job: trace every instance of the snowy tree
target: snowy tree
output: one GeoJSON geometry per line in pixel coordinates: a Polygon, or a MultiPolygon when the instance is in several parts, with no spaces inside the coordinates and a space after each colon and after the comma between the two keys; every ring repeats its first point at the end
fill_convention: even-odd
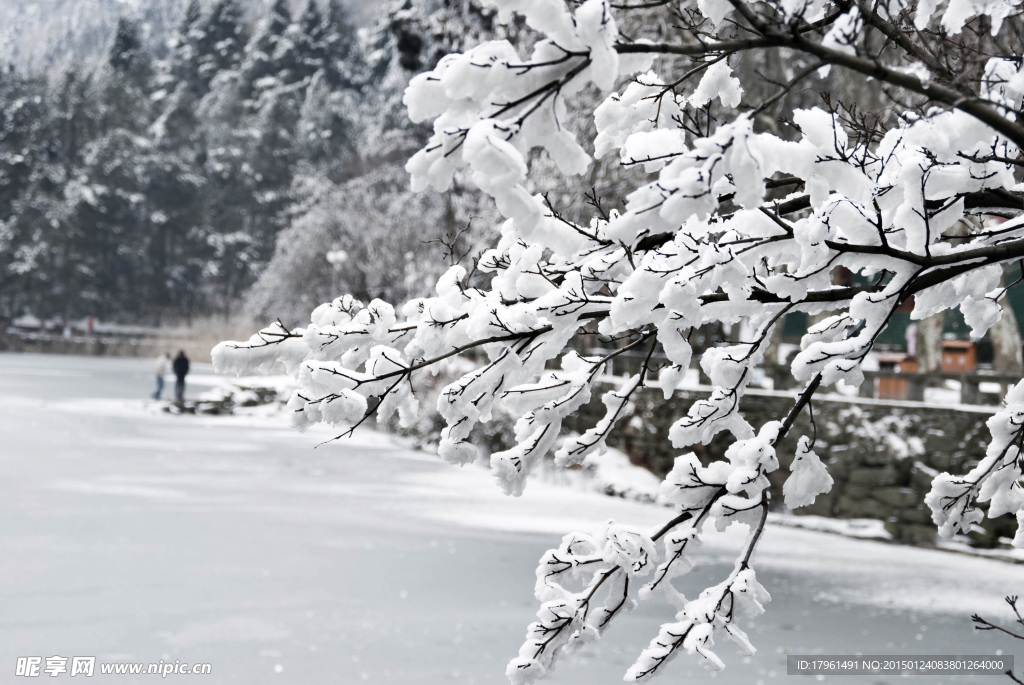
{"type": "Polygon", "coordinates": [[[216,302],[220,311],[228,312],[238,296],[252,283],[253,243],[250,229],[254,212],[253,202],[256,180],[249,162],[249,149],[252,143],[251,131],[246,128],[245,80],[237,71],[229,70],[218,75],[211,84],[210,90],[200,102],[197,111],[205,139],[204,173],[209,180],[207,193],[204,198],[211,227],[210,242],[214,252],[207,274],[216,285],[216,302]]]}
{"type": "Polygon", "coordinates": [[[0,63],[10,62],[21,68],[35,71],[43,69],[57,71],[72,67],[87,70],[102,62],[119,19],[126,16],[138,24],[144,44],[158,48],[171,33],[179,20],[187,0],[23,0],[5,0],[3,4],[3,20],[0,24],[0,63]]]}
{"type": "Polygon", "coordinates": [[[101,131],[107,133],[121,128],[136,133],[143,132],[150,120],[150,109],[149,88],[151,84],[152,65],[150,55],[143,49],[136,24],[122,18],[118,23],[117,28],[105,68],[101,70],[98,82],[101,103],[100,120],[101,131]]]}
{"type": "MultiPolygon", "coordinates": [[[[770,506],[767,475],[785,465],[791,472],[783,491],[787,507],[802,507],[830,488],[832,480],[815,451],[815,435],[802,436],[793,455],[775,449],[820,389],[862,382],[861,364],[897,308],[912,297],[915,320],[958,307],[977,338],[1002,314],[1003,267],[1024,259],[1021,104],[1024,93],[1018,2],[805,1],[581,2],[571,11],[562,0],[510,0],[499,3],[503,19],[517,11],[541,38],[522,55],[508,41],[492,41],[450,56],[411,82],[404,99],[413,121],[433,121],[433,137],[407,164],[414,190],[447,191],[455,173],[466,173],[506,217],[495,244],[476,264],[491,280],[475,288],[460,265],[441,276],[432,296],[396,304],[344,296],[316,307],[304,328],[271,325],[243,343],[221,343],[214,359],[219,369],[250,373],[283,363],[299,384],[289,404],[297,427],[323,422],[349,430],[373,416],[411,420],[417,408],[414,380],[460,355],[476,361],[478,367],[441,391],[436,407],[446,421],[438,453],[454,465],[476,460],[472,429],[500,408],[519,416],[515,444],[489,457],[493,476],[507,494],[520,495],[531,470],[550,452],[557,466],[572,466],[603,447],[624,407],[639,389],[652,386],[671,396],[694,360],[689,335],[710,322],[747,332],[703,351],[698,363],[715,388],[675,421],[668,438],[680,453],[661,490],[676,510],[656,532],[610,524],[600,531],[573,533],[541,560],[535,589],[541,608],[507,674],[514,683],[529,683],[548,672],[559,655],[595,641],[634,601],[666,601],[678,609],[674,620],[659,627],[625,677],[647,681],[683,651],[714,671],[726,665],[713,646],[724,639],[746,655],[755,651],[737,619],[759,615],[770,597],[755,575],[756,550],[770,506]],[[527,153],[542,149],[565,174],[586,174],[591,160],[567,124],[566,99],[590,83],[610,94],[594,111],[593,153],[648,174],[618,211],[596,209],[587,223],[555,216],[534,188],[527,153]],[[762,425],[750,425],[738,408],[774,328],[792,311],[824,316],[804,337],[790,370],[801,386],[788,413],[762,425]],[[731,572],[710,587],[688,587],[683,577],[707,527],[743,526],[748,535],[731,572]],[[591,398],[609,360],[631,348],[647,356],[640,372],[603,394],[606,416],[582,435],[563,435],[560,422],[591,398]],[[626,342],[602,357],[566,351],[574,338],[591,331],[626,342]],[[759,59],[789,66],[767,89],[730,65],[759,59]],[[733,441],[717,460],[702,462],[686,449],[724,432],[733,441]],[[784,107],[807,88],[820,91],[817,106],[784,107]],[[863,284],[834,284],[832,275],[840,267],[867,279],[863,284]],[[781,105],[782,120],[767,127],[760,115],[781,105]],[[656,370],[650,362],[656,350],[669,362],[656,370]]],[[[987,457],[966,475],[939,475],[927,500],[942,535],[966,530],[985,516],[1016,516],[1021,528],[1013,544],[1024,547],[1024,492],[1021,487],[1024,405],[1023,381],[988,424],[993,438],[987,457]]]]}
{"type": "Polygon", "coordinates": [[[6,256],[0,268],[0,319],[23,313],[23,309],[38,305],[40,284],[46,280],[51,258],[49,252],[57,237],[53,224],[59,198],[59,184],[64,170],[52,161],[60,143],[51,124],[50,108],[43,79],[26,77],[9,68],[0,72],[0,255],[6,256]]]}
{"type": "Polygon", "coordinates": [[[298,24],[298,30],[296,38],[298,54],[302,56],[297,71],[298,80],[308,80],[312,75],[328,66],[329,57],[328,53],[327,34],[329,27],[315,0],[310,0],[300,18],[298,24]]]}
{"type": "Polygon", "coordinates": [[[41,317],[98,315],[135,320],[231,311],[273,253],[276,235],[290,220],[293,205],[310,201],[301,191],[313,177],[342,183],[360,171],[357,140],[372,112],[362,107],[357,93],[364,77],[362,49],[339,4],[312,5],[294,22],[287,2],[241,3],[236,0],[194,1],[171,0],[148,9],[124,8],[133,18],[103,20],[106,60],[94,68],[82,63],[53,76],[6,69],[0,74],[0,316],[15,316],[28,311],[41,317]],[[170,25],[171,4],[180,24],[162,52],[149,29],[170,25]],[[257,23],[253,38],[248,41],[250,19],[257,23]]]}
{"type": "Polygon", "coordinates": [[[362,55],[358,45],[358,36],[340,0],[328,0],[324,12],[323,25],[318,34],[319,40],[315,43],[318,57],[322,58],[323,63],[313,65],[318,69],[322,68],[333,86],[338,87],[351,88],[361,81],[365,67],[362,55]]]}
{"type": "Polygon", "coordinates": [[[75,287],[68,299],[74,311],[87,311],[104,318],[123,312],[137,317],[143,314],[142,305],[146,301],[143,283],[143,258],[149,238],[148,202],[144,192],[147,184],[146,161],[149,151],[148,142],[121,127],[90,143],[85,152],[85,163],[79,173],[64,189],[69,213],[65,224],[68,229],[67,244],[71,273],[64,274],[64,282],[75,287]]]}
{"type": "Polygon", "coordinates": [[[218,0],[208,15],[194,32],[196,44],[196,54],[198,74],[202,82],[207,85],[221,72],[237,69],[241,63],[243,50],[248,42],[248,31],[242,19],[242,11],[237,0],[218,0]]]}
{"type": "Polygon", "coordinates": [[[297,176],[307,178],[314,177],[325,178],[337,182],[355,175],[360,169],[358,157],[358,146],[361,132],[357,127],[358,96],[353,90],[331,88],[329,76],[323,69],[313,75],[306,90],[296,127],[297,176]]]}
{"type": "Polygon", "coordinates": [[[142,44],[137,25],[122,17],[118,22],[108,61],[111,68],[123,78],[141,82],[146,81],[150,76],[149,56],[142,44]]]}
{"type": "MultiPolygon", "coordinates": [[[[452,238],[472,222],[485,224],[491,213],[480,194],[461,187],[443,196],[410,192],[406,175],[400,167],[385,165],[342,184],[318,183],[310,177],[301,192],[308,200],[298,208],[296,220],[279,234],[275,256],[248,295],[247,307],[254,315],[279,317],[290,325],[301,321],[314,306],[341,293],[350,293],[364,301],[383,299],[398,301],[428,294],[430,286],[450,264],[443,243],[431,239],[444,237],[440,227],[447,227],[452,238]]],[[[464,239],[453,245],[458,257],[468,254],[470,246],[464,239]]]]}
{"type": "Polygon", "coordinates": [[[188,6],[176,33],[169,41],[169,55],[166,61],[165,73],[161,75],[161,85],[167,89],[171,87],[190,90],[195,98],[201,97],[205,91],[199,74],[200,68],[199,44],[203,35],[201,9],[198,0],[193,0],[188,6]]]}
{"type": "Polygon", "coordinates": [[[194,149],[187,143],[177,147],[166,148],[156,143],[143,158],[145,185],[143,192],[145,199],[144,244],[140,255],[144,276],[135,296],[146,304],[145,312],[154,324],[165,318],[191,317],[204,311],[208,297],[203,291],[204,273],[212,257],[211,232],[206,216],[204,201],[208,180],[195,162],[194,149]]]}
{"type": "Polygon", "coordinates": [[[439,266],[447,264],[426,241],[459,235],[458,255],[465,255],[473,232],[487,225],[475,194],[455,193],[441,204],[411,197],[396,176],[396,160],[402,161],[427,139],[427,127],[411,124],[401,111],[402,93],[413,73],[403,66],[415,44],[417,59],[449,49],[456,37],[479,35],[483,28],[464,16],[471,3],[457,3],[458,9],[445,9],[440,2],[422,4],[396,3],[359,45],[338,1],[329,3],[322,14],[315,2],[309,4],[289,35],[295,35],[296,54],[302,56],[299,71],[317,66],[315,73],[292,84],[278,83],[255,103],[253,167],[261,178],[260,195],[266,209],[258,219],[265,221],[270,211],[291,222],[279,235],[274,255],[248,298],[248,309],[292,320],[298,308],[310,309],[311,298],[326,297],[335,285],[372,297],[403,298],[428,292],[424,285],[437,277],[439,266]],[[347,272],[339,275],[324,258],[327,252],[351,254],[347,272]],[[297,125],[289,121],[296,96],[301,96],[297,125]],[[307,264],[306,277],[297,279],[290,275],[299,263],[307,264]],[[427,232],[415,224],[417,215],[431,224],[427,232]],[[371,68],[364,68],[363,53],[372,53],[371,68]],[[287,170],[294,172],[292,186],[286,189],[287,170]],[[355,218],[332,216],[338,211],[355,218]]]}
{"type": "Polygon", "coordinates": [[[293,79],[283,72],[287,69],[293,69],[295,59],[292,41],[286,35],[291,25],[291,15],[288,0],[276,0],[265,17],[261,21],[255,34],[246,46],[244,62],[242,68],[248,87],[250,95],[274,87],[283,75],[288,83],[293,79]]]}
{"type": "Polygon", "coordinates": [[[296,127],[299,120],[301,87],[289,88],[279,88],[266,92],[261,99],[258,111],[252,121],[251,137],[246,166],[253,178],[256,206],[249,232],[254,241],[255,259],[264,263],[271,255],[275,236],[286,220],[283,214],[292,201],[290,191],[296,162],[297,142],[295,138],[296,127]]]}
{"type": "Polygon", "coordinates": [[[362,84],[362,108],[365,134],[360,155],[364,160],[379,160],[390,164],[407,157],[429,137],[429,127],[423,122],[411,122],[401,99],[410,78],[423,69],[432,68],[440,58],[449,52],[465,49],[484,39],[507,38],[514,41],[519,31],[519,24],[495,26],[496,11],[475,0],[397,0],[389,5],[386,13],[368,31],[362,43],[366,73],[362,84]]]}

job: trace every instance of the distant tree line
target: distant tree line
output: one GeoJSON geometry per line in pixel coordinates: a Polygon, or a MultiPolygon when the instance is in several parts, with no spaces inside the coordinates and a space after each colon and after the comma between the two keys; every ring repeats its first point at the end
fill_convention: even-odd
{"type": "MultiPolygon", "coordinates": [[[[188,7],[164,59],[156,59],[133,22],[121,19],[104,64],[96,69],[70,68],[58,74],[27,74],[8,67],[0,71],[0,319],[31,313],[41,318],[77,319],[83,316],[147,323],[235,312],[276,255],[307,273],[283,284],[309,301],[311,283],[320,289],[316,297],[334,297],[333,288],[353,290],[349,270],[372,268],[357,253],[350,264],[326,262],[324,252],[345,253],[353,231],[362,245],[368,230],[407,237],[392,253],[425,262],[415,245],[453,233],[455,226],[472,223],[475,204],[441,203],[434,208],[438,234],[374,224],[363,203],[343,201],[354,191],[377,192],[379,183],[350,184],[364,174],[399,165],[425,139],[426,131],[407,122],[400,99],[410,76],[431,67],[439,56],[491,31],[492,16],[469,2],[430,0],[393,3],[372,28],[357,33],[339,0],[311,1],[295,16],[287,0],[279,0],[252,26],[245,21],[239,0],[219,0],[205,7],[195,0],[188,7]],[[304,229],[320,231],[299,260],[291,245],[277,245],[282,230],[291,225],[290,244],[304,229]],[[363,206],[359,224],[351,229],[343,216],[331,216],[331,231],[309,217],[363,206]]],[[[289,300],[274,281],[254,291],[275,294],[249,303],[259,314],[282,315],[265,309],[289,300]]],[[[395,278],[374,278],[383,289],[420,280],[401,273],[395,278]]],[[[396,295],[390,292],[365,292],[366,297],[396,295]]],[[[406,192],[389,181],[388,193],[406,192]]]]}

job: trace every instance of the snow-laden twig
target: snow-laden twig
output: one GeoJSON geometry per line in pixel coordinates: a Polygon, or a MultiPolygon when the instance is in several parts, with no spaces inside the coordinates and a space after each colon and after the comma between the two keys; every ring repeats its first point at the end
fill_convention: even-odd
{"type": "MultiPolygon", "coordinates": [[[[522,494],[532,468],[549,454],[566,467],[603,446],[636,394],[652,390],[656,365],[660,390],[670,397],[696,357],[714,389],[676,417],[668,436],[680,453],[661,490],[676,511],[664,526],[650,535],[609,522],[602,531],[569,535],[542,559],[537,572],[538,617],[507,673],[514,682],[529,682],[549,671],[560,654],[595,641],[634,601],[668,601],[678,610],[628,672],[634,680],[653,676],[683,650],[715,669],[726,664],[712,649],[715,638],[726,638],[747,654],[754,648],[733,620],[737,610],[757,614],[768,597],[754,575],[756,549],[769,504],[767,475],[780,468],[779,447],[817,391],[840,383],[859,385],[865,358],[898,309],[910,306],[914,320],[959,308],[977,339],[997,321],[1004,305],[1003,266],[1024,260],[1024,185],[1018,181],[1024,129],[1019,116],[1024,90],[1019,44],[1023,19],[1013,3],[922,2],[910,10],[904,4],[720,0],[687,3],[536,0],[487,0],[505,16],[517,12],[540,39],[525,54],[506,41],[493,41],[445,58],[411,83],[404,99],[414,120],[434,122],[432,139],[407,165],[415,189],[446,189],[458,172],[489,196],[506,219],[493,246],[481,255],[474,278],[455,265],[437,283],[434,294],[399,306],[342,298],[317,308],[303,330],[271,326],[245,343],[223,343],[213,354],[217,367],[246,373],[282,362],[299,382],[290,404],[298,427],[321,421],[347,429],[397,410],[405,422],[417,413],[416,379],[442,370],[459,376],[438,393],[436,409],[445,421],[438,452],[452,464],[476,461],[473,429],[503,411],[518,417],[513,444],[491,456],[492,474],[508,494],[522,494]],[[589,223],[570,219],[534,188],[546,180],[531,177],[530,152],[540,148],[567,175],[584,173],[591,161],[572,130],[567,98],[591,85],[611,95],[594,108],[594,152],[645,176],[614,211],[589,184],[581,185],[596,215],[589,223]],[[785,316],[799,311],[821,317],[804,335],[790,370],[803,385],[788,415],[753,426],[740,410],[744,394],[785,316]],[[729,577],[686,598],[681,584],[706,526],[748,525],[750,534],[729,577]],[[562,421],[588,403],[612,360],[646,344],[640,370],[603,395],[604,417],[581,436],[562,435],[562,421]],[[793,70],[769,80],[778,88],[758,102],[737,58],[761,63],[768,51],[793,70]],[[832,69],[890,102],[872,113],[859,108],[852,91],[816,79],[832,69]],[[685,448],[725,438],[725,451],[703,462],[685,448]],[[577,352],[594,333],[617,345],[597,354],[577,352]],[[821,97],[798,107],[802,88],[821,88],[821,97]]],[[[965,530],[984,516],[976,504],[988,502],[988,516],[1015,515],[1023,532],[1024,382],[1007,393],[1006,407],[989,422],[993,438],[987,457],[965,476],[941,475],[927,500],[943,533],[965,530]]],[[[783,492],[789,507],[805,506],[832,485],[828,471],[815,454],[813,433],[799,437],[783,492]]]]}

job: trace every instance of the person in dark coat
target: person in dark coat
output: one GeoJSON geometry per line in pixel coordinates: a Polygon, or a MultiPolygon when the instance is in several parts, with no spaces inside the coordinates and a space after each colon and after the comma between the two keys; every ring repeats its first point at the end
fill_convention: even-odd
{"type": "Polygon", "coordinates": [[[190,366],[188,359],[183,351],[179,351],[178,355],[173,362],[173,371],[176,377],[175,396],[176,401],[180,402],[183,400],[185,391],[185,378],[189,371],[190,366]]]}

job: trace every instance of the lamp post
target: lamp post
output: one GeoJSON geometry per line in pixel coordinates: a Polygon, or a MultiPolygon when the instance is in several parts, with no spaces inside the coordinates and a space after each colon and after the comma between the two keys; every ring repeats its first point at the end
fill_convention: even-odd
{"type": "Polygon", "coordinates": [[[335,249],[327,252],[326,257],[327,261],[332,265],[332,298],[338,297],[338,282],[340,273],[343,266],[348,260],[348,255],[346,251],[342,249],[335,249]]]}

